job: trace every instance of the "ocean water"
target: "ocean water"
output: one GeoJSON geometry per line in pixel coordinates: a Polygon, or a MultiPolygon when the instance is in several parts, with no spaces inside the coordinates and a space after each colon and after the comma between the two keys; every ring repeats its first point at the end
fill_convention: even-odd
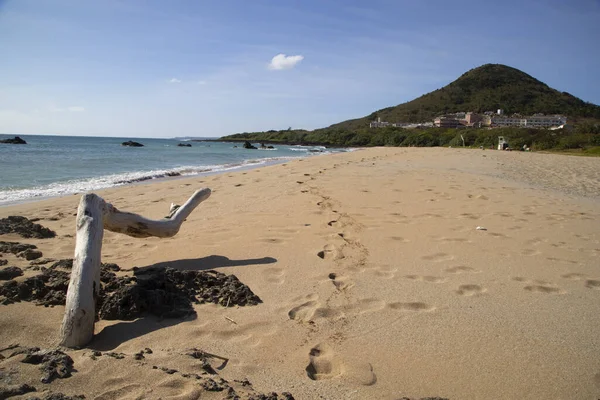
{"type": "MultiPolygon", "coordinates": [[[[139,139],[123,138],[20,135],[28,144],[24,145],[0,144],[0,205],[83,192],[123,185],[179,174],[183,176],[207,174],[282,162],[293,159],[344,151],[346,149],[328,149],[317,146],[298,146],[274,145],[274,150],[245,150],[240,143],[210,142],[189,142],[193,147],[180,147],[176,145],[182,141],[171,139],[139,139]],[[121,142],[132,140],[145,144],[140,148],[121,146],[121,142]]],[[[15,135],[0,135],[0,139],[11,138],[15,135]]]]}

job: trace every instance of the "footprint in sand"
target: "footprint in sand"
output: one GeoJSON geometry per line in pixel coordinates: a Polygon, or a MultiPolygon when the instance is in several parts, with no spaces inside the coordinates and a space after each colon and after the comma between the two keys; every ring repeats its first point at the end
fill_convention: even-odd
{"type": "Polygon", "coordinates": [[[312,319],[315,314],[316,310],[318,309],[320,304],[315,300],[311,300],[291,309],[288,313],[289,318],[295,320],[306,322],[312,319]]]}
{"type": "Polygon", "coordinates": [[[266,268],[263,272],[266,281],[272,283],[279,284],[283,284],[285,280],[285,276],[284,278],[285,273],[283,269],[281,268],[266,268]]]}
{"type": "Polygon", "coordinates": [[[409,275],[406,275],[405,278],[407,279],[414,280],[431,283],[442,283],[446,282],[446,279],[441,277],[433,276],[410,275],[409,275]]]}
{"type": "Polygon", "coordinates": [[[512,278],[513,281],[528,283],[528,285],[524,287],[524,291],[549,294],[565,294],[566,291],[558,287],[553,283],[541,280],[530,280],[524,277],[517,276],[512,278]]]}
{"type": "Polygon", "coordinates": [[[566,293],[565,291],[557,287],[553,286],[549,284],[541,284],[539,285],[529,285],[524,287],[524,290],[531,292],[543,293],[548,294],[562,294],[566,293]]]}
{"type": "Polygon", "coordinates": [[[395,310],[407,311],[418,312],[429,312],[434,310],[436,308],[423,302],[395,302],[388,304],[388,307],[395,310]]]}
{"type": "Polygon", "coordinates": [[[397,268],[395,269],[379,267],[374,269],[374,274],[379,277],[386,279],[392,279],[396,276],[395,275],[398,270],[397,268]]]}
{"type": "Polygon", "coordinates": [[[344,276],[333,273],[329,273],[329,278],[337,289],[341,291],[352,288],[355,284],[353,281],[348,278],[344,276]]]}
{"type": "Polygon", "coordinates": [[[587,288],[593,289],[600,290],[600,280],[590,279],[588,281],[587,279],[585,284],[587,288]]]}
{"type": "Polygon", "coordinates": [[[569,273],[567,274],[561,275],[562,278],[573,280],[581,280],[585,278],[585,276],[584,274],[576,273],[569,273]]]}
{"type": "Polygon", "coordinates": [[[319,344],[312,348],[309,353],[309,363],[306,369],[308,377],[313,380],[317,380],[330,379],[339,376],[343,373],[343,365],[335,356],[335,354],[331,347],[326,344],[319,344]]]}
{"type": "Polygon", "coordinates": [[[323,250],[318,252],[317,256],[322,259],[339,259],[344,258],[340,251],[335,247],[337,246],[330,244],[328,244],[324,246],[323,250]]]}
{"type": "Polygon", "coordinates": [[[425,260],[436,262],[450,261],[451,260],[455,257],[451,255],[446,253],[440,252],[429,255],[424,256],[420,257],[425,260]]]}
{"type": "Polygon", "coordinates": [[[447,268],[445,271],[449,273],[455,274],[466,273],[477,273],[481,272],[473,268],[465,266],[457,266],[455,267],[447,268]]]}
{"type": "Polygon", "coordinates": [[[475,284],[467,284],[463,285],[460,285],[457,291],[455,292],[459,295],[464,296],[470,296],[479,295],[487,291],[486,289],[479,285],[475,284]]]}

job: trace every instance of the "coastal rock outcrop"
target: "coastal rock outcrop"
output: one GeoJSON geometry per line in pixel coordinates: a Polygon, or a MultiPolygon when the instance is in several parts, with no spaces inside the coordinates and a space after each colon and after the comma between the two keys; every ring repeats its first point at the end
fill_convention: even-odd
{"type": "Polygon", "coordinates": [[[2,139],[1,138],[0,143],[7,144],[27,144],[27,142],[18,136],[13,137],[15,138],[9,139],[2,139]]]}
{"type": "Polygon", "coordinates": [[[192,145],[188,143],[178,143],[178,145],[176,146],[181,147],[192,147],[192,145]]]}
{"type": "Polygon", "coordinates": [[[144,145],[138,142],[133,141],[129,140],[131,141],[122,142],[121,146],[136,147],[143,147],[144,145]]]}
{"type": "Polygon", "coordinates": [[[55,232],[38,224],[37,224],[25,217],[21,216],[11,216],[0,219],[0,234],[16,233],[25,238],[35,238],[39,239],[52,238],[56,236],[55,232]]]}
{"type": "Polygon", "coordinates": [[[257,147],[253,146],[249,141],[245,141],[243,147],[246,149],[257,149],[257,147]]]}

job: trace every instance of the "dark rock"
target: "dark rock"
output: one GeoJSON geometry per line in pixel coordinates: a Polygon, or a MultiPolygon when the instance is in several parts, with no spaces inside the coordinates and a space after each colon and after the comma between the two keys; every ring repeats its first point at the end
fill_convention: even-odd
{"type": "Polygon", "coordinates": [[[268,394],[254,394],[249,396],[247,400],[294,400],[294,398],[291,394],[287,392],[283,392],[280,397],[276,392],[272,392],[268,394]]]}
{"type": "Polygon", "coordinates": [[[71,270],[73,265],[73,259],[62,259],[52,264],[54,265],[50,266],[50,269],[54,269],[59,268],[67,269],[71,270]]]}
{"type": "Polygon", "coordinates": [[[65,304],[66,294],[70,278],[69,273],[60,271],[46,270],[42,274],[31,277],[19,282],[12,280],[5,283],[0,287],[0,296],[4,297],[0,304],[9,304],[21,301],[34,301],[39,305],[49,306],[65,304]]]}
{"type": "Polygon", "coordinates": [[[42,383],[50,383],[55,379],[59,378],[62,379],[70,377],[73,370],[73,359],[65,353],[59,350],[39,350],[37,351],[30,351],[22,361],[24,363],[33,364],[35,365],[42,364],[41,369],[43,373],[42,383]]]}
{"type": "MultiPolygon", "coordinates": [[[[68,396],[61,393],[53,393],[47,395],[42,399],[45,400],[84,400],[85,396],[84,395],[80,395],[68,396]]],[[[31,400],[33,399],[29,399],[27,400],[31,400]]]]}
{"type": "Polygon", "coordinates": [[[159,369],[166,373],[171,375],[179,371],[176,371],[178,370],[168,368],[166,367],[160,367],[159,369]]]}
{"type": "Polygon", "coordinates": [[[108,356],[112,357],[116,359],[123,359],[125,358],[125,354],[121,353],[113,352],[106,352],[105,355],[108,356]]]}
{"type": "Polygon", "coordinates": [[[124,142],[120,145],[124,146],[135,147],[143,147],[144,145],[138,142],[132,141],[131,140],[129,141],[124,142]]]}
{"type": "Polygon", "coordinates": [[[30,266],[37,266],[47,264],[55,261],[55,259],[49,258],[44,258],[40,259],[34,260],[30,262],[30,266]]]}
{"type": "Polygon", "coordinates": [[[220,392],[227,388],[223,385],[218,383],[212,379],[208,378],[200,385],[207,391],[220,392]]]}
{"type": "MultiPolygon", "coordinates": [[[[4,259],[0,259],[0,266],[4,266],[4,265],[8,264],[8,260],[4,259]]],[[[1,258],[1,254],[0,256],[1,258]]]]}
{"type": "Polygon", "coordinates": [[[56,236],[55,232],[51,230],[33,222],[25,217],[21,216],[9,216],[9,217],[0,219],[0,234],[16,233],[25,238],[37,238],[41,239],[46,238],[52,238],[56,236]]]}
{"type": "Polygon", "coordinates": [[[38,259],[42,257],[43,255],[44,254],[40,251],[35,249],[28,249],[16,255],[20,257],[24,258],[29,261],[38,259]]]}
{"type": "Polygon", "coordinates": [[[270,145],[266,147],[268,148],[266,149],[274,149],[274,146],[270,145]]]}
{"type": "Polygon", "coordinates": [[[149,348],[145,348],[144,351],[145,353],[149,354],[153,354],[153,351],[149,348]]]}
{"type": "MultiPolygon", "coordinates": [[[[192,302],[200,304],[210,302],[218,304],[234,306],[255,305],[262,301],[247,286],[242,283],[233,275],[227,275],[214,271],[182,271],[170,268],[153,267],[134,270],[134,277],[120,277],[111,282],[112,293],[106,293],[99,311],[100,318],[110,320],[130,320],[140,317],[145,313],[149,313],[166,318],[179,318],[195,314],[192,302]]],[[[106,287],[104,291],[108,292],[110,288],[106,287]]]]}
{"type": "MultiPolygon", "coordinates": [[[[101,319],[114,320],[133,320],[147,313],[166,318],[179,318],[195,314],[192,304],[213,303],[225,306],[236,306],[257,305],[263,301],[233,275],[227,275],[213,270],[203,271],[182,271],[170,268],[153,267],[134,270],[134,275],[117,277],[113,271],[121,270],[116,264],[102,264],[100,274],[101,285],[97,305],[98,314],[101,319]]],[[[72,260],[66,259],[58,262],[38,275],[27,278],[21,282],[11,280],[0,286],[0,304],[6,305],[21,301],[30,301],[43,306],[64,305],[71,274],[54,268],[68,268],[72,260]]]]}
{"type": "Polygon", "coordinates": [[[176,146],[181,147],[192,147],[192,145],[188,143],[178,143],[178,145],[176,146]]]}
{"type": "Polygon", "coordinates": [[[18,276],[22,276],[23,275],[23,271],[19,268],[14,266],[11,266],[0,270],[0,280],[10,280],[18,276]]]}
{"type": "Polygon", "coordinates": [[[9,139],[4,139],[0,140],[0,143],[7,144],[27,144],[27,142],[18,136],[13,137],[15,138],[9,139]]]}
{"type": "Polygon", "coordinates": [[[171,177],[181,176],[181,173],[177,172],[167,172],[164,176],[171,177]]]}
{"type": "Polygon", "coordinates": [[[25,244],[17,242],[8,242],[0,241],[0,253],[11,253],[16,255],[17,254],[29,249],[37,249],[37,246],[30,244],[25,244]]]}
{"type": "Polygon", "coordinates": [[[134,359],[137,360],[143,360],[145,358],[144,355],[143,351],[139,351],[141,352],[134,354],[134,359]]]}
{"type": "Polygon", "coordinates": [[[36,388],[27,384],[23,384],[19,386],[5,387],[0,387],[0,400],[7,399],[11,397],[23,395],[27,393],[34,392],[36,391],[36,388]]]}
{"type": "Polygon", "coordinates": [[[253,146],[249,141],[245,141],[243,147],[243,148],[248,149],[257,149],[257,147],[253,146]]]}

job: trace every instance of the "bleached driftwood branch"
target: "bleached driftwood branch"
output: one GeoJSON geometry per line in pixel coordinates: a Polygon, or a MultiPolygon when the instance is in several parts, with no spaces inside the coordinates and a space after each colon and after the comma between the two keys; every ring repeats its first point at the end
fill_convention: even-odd
{"type": "Polygon", "coordinates": [[[151,220],[137,214],[121,211],[94,194],[85,194],[81,199],[78,209],[76,224],[76,243],[75,252],[69,287],[67,292],[65,313],[60,333],[60,345],[68,347],[81,347],[90,342],[93,336],[96,312],[95,308],[100,286],[100,272],[103,229],[124,234],[138,238],[144,238],[154,236],[163,238],[174,236],[179,230],[183,222],[198,205],[212,194],[209,188],[197,190],[185,204],[178,208],[171,204],[171,216],[160,220],[151,220]]]}

